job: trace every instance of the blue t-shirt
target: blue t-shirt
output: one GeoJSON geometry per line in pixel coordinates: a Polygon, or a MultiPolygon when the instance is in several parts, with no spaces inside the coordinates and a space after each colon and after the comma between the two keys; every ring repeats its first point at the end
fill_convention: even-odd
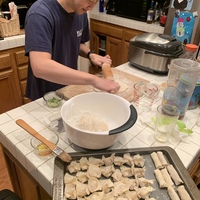
{"type": "MultiPolygon", "coordinates": [[[[77,69],[77,63],[79,52],[80,44],[89,41],[89,30],[87,14],[79,15],[75,13],[67,13],[57,1],[58,0],[38,0],[32,5],[27,13],[26,17],[25,26],[25,53],[28,57],[30,51],[47,52],[51,54],[52,59],[62,64],[74,69],[77,69]]],[[[32,100],[42,97],[45,93],[50,91],[54,91],[65,86],[58,84],[54,83],[38,78],[34,76],[29,62],[27,82],[26,92],[26,96],[32,100]]]]}

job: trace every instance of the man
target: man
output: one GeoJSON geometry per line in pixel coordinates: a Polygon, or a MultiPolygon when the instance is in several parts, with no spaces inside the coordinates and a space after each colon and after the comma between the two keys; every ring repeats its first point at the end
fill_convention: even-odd
{"type": "Polygon", "coordinates": [[[58,89],[67,85],[75,84],[78,85],[92,85],[97,88],[109,92],[117,92],[119,89],[119,84],[113,81],[104,79],[88,73],[82,72],[77,70],[77,65],[78,55],[89,58],[94,65],[100,66],[104,63],[108,63],[111,64],[111,59],[109,55],[103,57],[94,53],[91,53],[89,48],[85,44],[89,39],[89,28],[88,24],[87,11],[91,10],[99,0],[37,0],[30,8],[26,15],[25,28],[25,52],[28,57],[29,55],[29,63],[27,83],[26,94],[29,99],[34,100],[43,96],[47,92],[58,89]]]}

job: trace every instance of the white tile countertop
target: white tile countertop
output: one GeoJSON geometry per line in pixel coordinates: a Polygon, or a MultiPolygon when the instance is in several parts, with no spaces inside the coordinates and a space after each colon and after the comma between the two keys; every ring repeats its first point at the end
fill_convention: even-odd
{"type": "MultiPolygon", "coordinates": [[[[59,112],[60,110],[56,108],[50,108],[45,105],[42,98],[39,99],[7,112],[0,115],[0,141],[11,153],[41,185],[50,195],[52,195],[53,183],[54,155],[43,157],[36,155],[30,143],[31,136],[24,130],[18,126],[15,122],[18,119],[23,119],[35,129],[45,135],[45,132],[51,131],[45,121],[45,117],[47,118],[59,112]]],[[[154,130],[141,121],[143,113],[139,114],[136,124],[131,128],[123,133],[118,140],[110,149],[120,149],[139,148],[161,146],[169,146],[173,148],[179,156],[186,168],[190,165],[200,148],[200,129],[195,123],[199,109],[187,111],[183,121],[185,122],[187,127],[192,129],[193,133],[184,141],[171,141],[167,143],[160,143],[155,141],[154,136],[154,130]]],[[[150,74],[132,67],[125,63],[117,68],[123,71],[140,77],[155,83],[160,84],[166,81],[167,76],[162,76],[150,74]]],[[[59,136],[58,146],[70,153],[71,152],[82,151],[81,149],[76,147],[69,142],[64,131],[59,132],[61,133],[56,132],[59,136]]],[[[152,111],[148,113],[153,117],[155,114],[155,110],[160,103],[162,98],[163,92],[161,91],[159,96],[152,107],[152,111]]],[[[145,113],[146,117],[147,113],[145,113]]]]}
{"type": "Polygon", "coordinates": [[[121,17],[113,15],[107,14],[106,13],[106,12],[101,13],[94,9],[94,10],[90,12],[90,19],[100,20],[98,21],[100,21],[109,23],[132,29],[138,30],[151,33],[161,33],[161,35],[164,31],[164,27],[159,26],[161,25],[152,24],[148,24],[145,22],[143,22],[131,19],[121,17]]]}
{"type": "Polygon", "coordinates": [[[4,40],[0,40],[0,51],[9,49],[18,47],[26,45],[25,44],[25,36],[23,33],[22,35],[18,35],[10,37],[5,37],[4,40]]]}

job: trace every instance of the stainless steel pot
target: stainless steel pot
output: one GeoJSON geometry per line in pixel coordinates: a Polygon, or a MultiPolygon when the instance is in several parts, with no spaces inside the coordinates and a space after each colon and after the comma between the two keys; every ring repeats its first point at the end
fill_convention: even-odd
{"type": "Polygon", "coordinates": [[[113,145],[116,141],[120,134],[134,125],[137,119],[137,113],[135,108],[128,101],[123,98],[116,95],[102,92],[92,92],[78,95],[72,98],[64,103],[61,109],[61,115],[66,133],[70,141],[79,146],[83,148],[90,149],[101,149],[109,147],[113,145]],[[83,130],[76,125],[80,117],[84,113],[91,113],[95,116],[97,116],[102,120],[108,125],[108,130],[96,132],[83,130]]]}
{"type": "Polygon", "coordinates": [[[172,59],[177,58],[182,54],[183,54],[183,46],[181,42],[173,37],[167,35],[155,33],[145,33],[138,36],[137,36],[130,40],[128,56],[128,59],[131,65],[140,69],[154,73],[167,73],[168,71],[168,65],[171,61],[172,59]]]}

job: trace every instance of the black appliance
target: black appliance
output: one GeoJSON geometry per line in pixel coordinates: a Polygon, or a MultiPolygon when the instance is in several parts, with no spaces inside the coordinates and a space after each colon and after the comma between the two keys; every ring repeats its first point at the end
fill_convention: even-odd
{"type": "Polygon", "coordinates": [[[20,29],[23,29],[25,24],[25,20],[26,14],[31,5],[37,0],[10,0],[13,1],[17,6],[17,8],[19,16],[20,25],[20,29]]]}
{"type": "Polygon", "coordinates": [[[115,5],[115,1],[117,0],[109,0],[106,5],[106,13],[109,14],[115,15],[115,9],[116,11],[115,5]]]}
{"type": "Polygon", "coordinates": [[[123,17],[133,19],[141,21],[145,21],[147,20],[147,16],[148,10],[150,6],[151,2],[151,0],[115,0],[115,15],[123,17]]]}

